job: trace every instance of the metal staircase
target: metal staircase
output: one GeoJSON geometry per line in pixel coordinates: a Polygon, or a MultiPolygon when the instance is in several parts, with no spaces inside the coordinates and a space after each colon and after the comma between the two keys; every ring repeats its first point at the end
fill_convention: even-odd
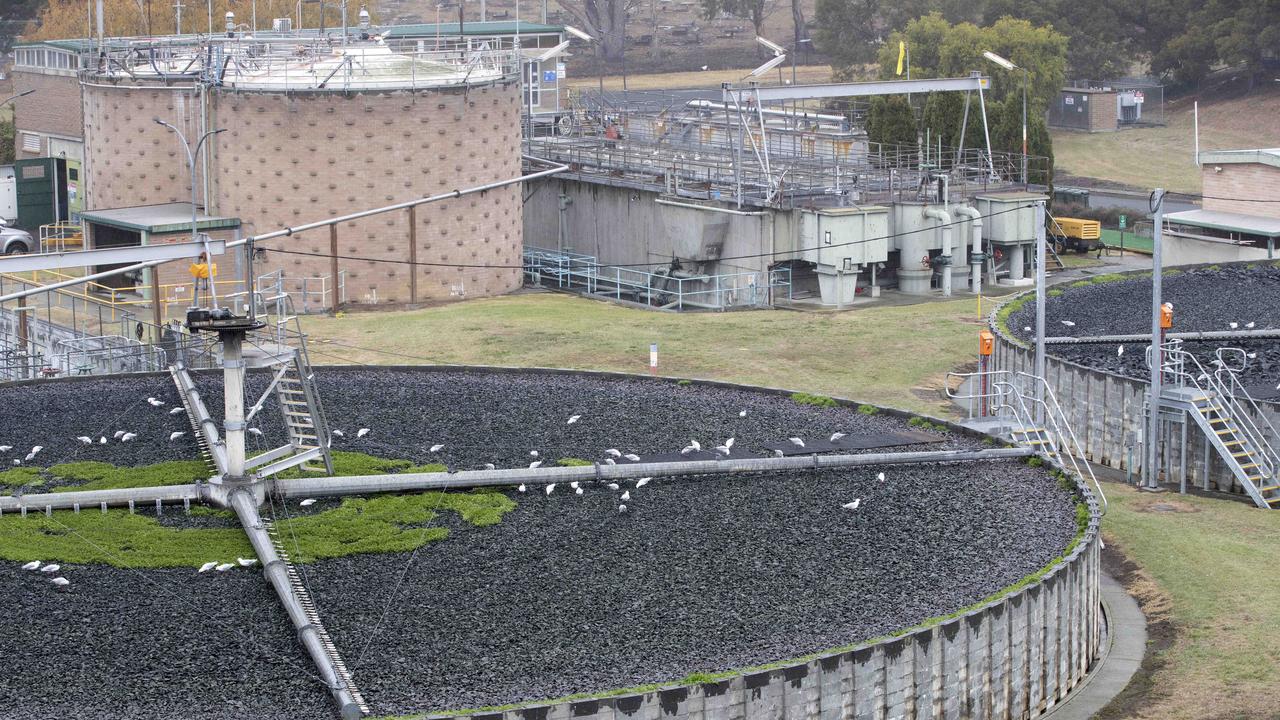
{"type": "Polygon", "coordinates": [[[268,305],[274,305],[273,312],[258,315],[270,321],[265,328],[250,335],[245,352],[246,359],[260,367],[271,367],[276,370],[271,384],[247,412],[246,422],[251,421],[263,407],[268,397],[275,395],[289,444],[250,459],[246,466],[263,478],[297,466],[306,471],[332,474],[331,436],[309,358],[305,334],[301,330],[296,315],[290,312],[291,300],[287,294],[281,293],[266,299],[268,305]]]}
{"type": "Polygon", "coordinates": [[[998,370],[972,373],[948,373],[947,395],[954,400],[968,401],[971,419],[964,424],[977,429],[1002,435],[1017,444],[1032,448],[1042,457],[1073,473],[1094,488],[1104,514],[1108,504],[1106,496],[1086,459],[1085,448],[1074,432],[1051,387],[1040,377],[1022,372],[998,370]],[[968,385],[989,389],[965,393],[958,389],[968,385]],[[979,401],[984,413],[975,417],[973,401],[979,401]]]}
{"type": "Polygon", "coordinates": [[[302,577],[293,563],[281,539],[273,521],[262,517],[262,524],[276,552],[284,566],[291,589],[299,604],[303,609],[312,630],[331,661],[338,679],[352,696],[363,713],[368,716],[371,712],[361,693],[352,680],[351,675],[322,621],[302,577]]]}
{"type": "MultiPolygon", "coordinates": [[[[1182,348],[1182,341],[1174,339],[1162,344],[1161,368],[1170,385],[1162,390],[1160,404],[1163,409],[1183,412],[1199,427],[1218,456],[1259,508],[1280,509],[1280,457],[1275,448],[1276,431],[1238,379],[1247,362],[1247,355],[1239,348],[1221,348],[1217,351],[1213,369],[1206,369],[1195,356],[1182,348]]],[[[1148,366],[1152,365],[1148,349],[1148,366]]]]}

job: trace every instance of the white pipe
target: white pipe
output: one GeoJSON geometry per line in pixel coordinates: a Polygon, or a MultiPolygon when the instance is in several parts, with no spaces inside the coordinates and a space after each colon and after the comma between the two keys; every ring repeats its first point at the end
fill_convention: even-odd
{"type": "Polygon", "coordinates": [[[929,207],[924,210],[924,217],[937,219],[940,223],[941,237],[941,246],[944,265],[942,271],[943,281],[942,292],[943,296],[948,297],[952,295],[952,279],[950,262],[953,249],[951,228],[952,218],[948,212],[939,208],[929,207]]]}
{"type": "MultiPolygon", "coordinates": [[[[816,113],[794,112],[788,110],[762,109],[764,115],[822,120],[834,122],[843,122],[847,119],[842,115],[821,114],[816,113]]],[[[723,110],[727,108],[731,109],[728,105],[705,100],[691,100],[686,103],[686,107],[693,108],[723,110]]]]}
{"type": "Polygon", "coordinates": [[[981,257],[982,232],[983,226],[981,213],[974,208],[967,206],[960,206],[952,209],[958,217],[966,217],[970,219],[972,224],[971,231],[971,248],[969,259],[971,270],[971,289],[974,294],[981,294],[981,275],[982,261],[977,259],[981,257]]]}
{"type": "Polygon", "coordinates": [[[709,211],[741,216],[762,216],[768,214],[766,211],[741,211],[724,208],[677,202],[658,198],[654,202],[661,205],[709,211]]]}

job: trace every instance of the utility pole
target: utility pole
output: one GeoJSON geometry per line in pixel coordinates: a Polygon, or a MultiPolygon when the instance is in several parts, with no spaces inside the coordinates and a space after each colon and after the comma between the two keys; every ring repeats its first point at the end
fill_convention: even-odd
{"type": "Polygon", "coordinates": [[[1162,391],[1162,342],[1161,321],[1162,299],[1162,234],[1164,189],[1158,188],[1152,192],[1150,199],[1151,209],[1154,214],[1153,246],[1152,298],[1151,375],[1148,408],[1149,412],[1143,468],[1146,481],[1144,490],[1159,491],[1157,462],[1158,458],[1158,438],[1160,403],[1162,391]]]}
{"type": "Polygon", "coordinates": [[[1045,423],[1044,412],[1046,373],[1045,345],[1046,259],[1047,252],[1046,229],[1046,211],[1044,202],[1037,202],[1035,205],[1036,263],[1036,290],[1035,345],[1034,364],[1036,377],[1040,379],[1035,386],[1035,396],[1038,401],[1036,405],[1036,422],[1045,423]]]}
{"type": "MultiPolygon", "coordinates": [[[[153,118],[154,122],[167,128],[178,136],[186,152],[190,174],[191,198],[191,242],[198,243],[198,222],[196,206],[196,172],[195,157],[207,139],[214,135],[225,131],[225,128],[211,130],[203,134],[193,151],[184,134],[175,126],[158,118],[153,118]]],[[[210,266],[210,273],[208,279],[208,288],[213,308],[217,309],[217,300],[212,271],[212,256],[209,251],[207,235],[205,245],[205,262],[210,266]]]]}

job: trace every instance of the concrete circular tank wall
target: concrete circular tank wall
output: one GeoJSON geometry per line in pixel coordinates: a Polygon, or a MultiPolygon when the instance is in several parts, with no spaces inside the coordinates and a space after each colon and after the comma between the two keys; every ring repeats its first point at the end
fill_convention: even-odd
{"type": "MultiPolygon", "coordinates": [[[[152,121],[157,117],[178,126],[194,144],[204,129],[226,129],[211,139],[208,213],[241,218],[243,235],[254,234],[516,177],[521,173],[519,88],[514,81],[468,87],[395,91],[286,93],[210,89],[203,98],[195,88],[84,83],[87,210],[191,200],[185,151],[172,132],[152,121]]],[[[338,231],[339,269],[343,276],[343,301],[350,304],[402,303],[501,294],[520,287],[522,245],[521,186],[513,185],[474,195],[420,206],[414,211],[415,234],[410,232],[410,212],[398,211],[339,225],[338,231]],[[456,268],[443,265],[499,266],[456,268]]],[[[331,237],[325,228],[263,243],[256,274],[278,271],[292,280],[284,289],[297,293],[306,278],[308,307],[315,310],[332,302],[320,289],[331,277],[331,237]]],[[[197,203],[203,203],[204,169],[198,164],[197,203]]]]}

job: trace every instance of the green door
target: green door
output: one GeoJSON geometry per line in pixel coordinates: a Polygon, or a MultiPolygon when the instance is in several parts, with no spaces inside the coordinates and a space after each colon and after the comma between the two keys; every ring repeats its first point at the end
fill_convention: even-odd
{"type": "Polygon", "coordinates": [[[58,161],[54,158],[19,159],[15,163],[17,214],[17,226],[37,236],[41,225],[55,222],[59,219],[58,176],[58,161]]]}

